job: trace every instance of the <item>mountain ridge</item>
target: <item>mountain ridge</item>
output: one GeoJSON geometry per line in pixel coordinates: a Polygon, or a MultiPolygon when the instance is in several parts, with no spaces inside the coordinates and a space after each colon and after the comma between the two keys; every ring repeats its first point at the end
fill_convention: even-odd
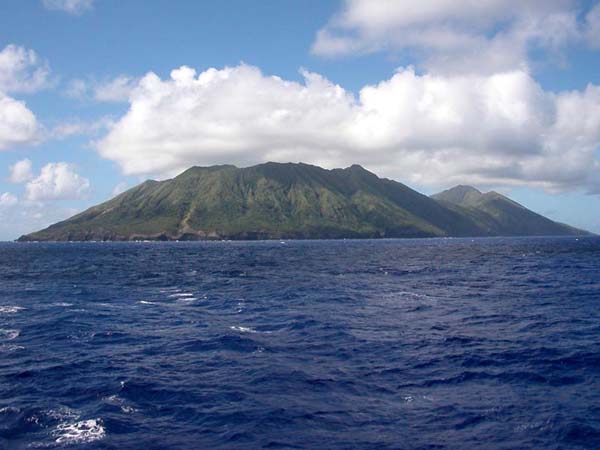
{"type": "Polygon", "coordinates": [[[547,219],[496,193],[483,193],[469,186],[458,186],[430,197],[420,193],[397,181],[381,178],[358,165],[329,170],[303,163],[276,163],[271,162],[243,168],[227,165],[203,167],[193,166],[172,179],[162,181],[148,180],[111,199],[40,231],[21,236],[18,241],[153,240],[362,238],[409,237],[450,237],[553,234],[562,235],[588,234],[583,231],[547,219]]]}

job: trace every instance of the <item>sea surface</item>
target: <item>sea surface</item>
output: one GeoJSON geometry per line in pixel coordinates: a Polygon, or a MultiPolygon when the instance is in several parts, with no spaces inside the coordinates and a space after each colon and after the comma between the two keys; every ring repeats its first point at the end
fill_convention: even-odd
{"type": "Polygon", "coordinates": [[[0,243],[0,449],[68,448],[73,449],[243,449],[264,448],[361,449],[600,449],[600,238],[536,238],[156,243],[0,243]]]}

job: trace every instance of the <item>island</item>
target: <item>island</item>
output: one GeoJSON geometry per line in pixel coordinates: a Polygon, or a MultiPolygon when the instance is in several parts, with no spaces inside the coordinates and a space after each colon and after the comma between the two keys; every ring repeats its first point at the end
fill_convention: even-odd
{"type": "Polygon", "coordinates": [[[422,194],[399,182],[379,177],[358,165],[330,170],[303,163],[268,163],[242,168],[229,165],[190,168],[174,178],[162,181],[146,181],[113,198],[43,230],[22,236],[17,241],[92,241],[182,240],[326,239],[514,236],[586,235],[590,233],[546,218],[496,192],[483,193],[471,186],[458,186],[430,197],[422,194]]]}

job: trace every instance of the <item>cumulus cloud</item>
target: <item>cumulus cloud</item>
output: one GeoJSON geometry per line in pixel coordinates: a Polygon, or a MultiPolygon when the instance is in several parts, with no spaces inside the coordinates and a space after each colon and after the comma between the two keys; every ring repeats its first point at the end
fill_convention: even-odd
{"type": "Polygon", "coordinates": [[[590,85],[583,91],[557,93],[546,92],[526,71],[516,70],[490,75],[419,75],[411,68],[400,69],[389,79],[361,89],[357,97],[317,74],[303,71],[304,84],[264,75],[255,67],[241,65],[220,70],[209,69],[199,74],[185,66],[173,71],[170,78],[163,80],[153,73],[146,75],[131,93],[129,110],[96,145],[100,155],[119,164],[125,174],[133,175],[170,176],[193,165],[231,163],[246,165],[268,161],[301,161],[331,167],[360,163],[386,176],[422,185],[446,185],[453,183],[538,186],[551,190],[583,188],[593,190],[599,187],[600,167],[596,152],[600,144],[600,86],[590,85]]]}
{"type": "Polygon", "coordinates": [[[33,179],[32,164],[31,160],[27,159],[23,159],[10,166],[10,175],[9,179],[11,182],[20,184],[33,179]]]}
{"type": "Polygon", "coordinates": [[[0,53],[0,91],[7,93],[31,93],[49,86],[49,69],[47,63],[41,61],[35,51],[11,44],[6,46],[0,53]]]}
{"type": "Polygon", "coordinates": [[[23,234],[44,228],[51,224],[71,216],[77,212],[76,208],[60,202],[62,200],[75,200],[85,198],[90,188],[89,181],[77,174],[73,165],[64,162],[50,163],[43,167],[38,176],[33,175],[31,161],[23,159],[10,167],[11,173],[10,181],[17,183],[25,183],[25,193],[20,201],[16,196],[8,192],[0,194],[0,240],[13,239],[23,234]]]}
{"type": "Polygon", "coordinates": [[[13,146],[38,143],[40,136],[40,129],[36,117],[27,107],[25,103],[8,95],[9,92],[32,93],[47,86],[49,69],[46,64],[42,63],[34,51],[13,45],[7,45],[0,53],[0,150],[6,149],[13,146]]]}
{"type": "Polygon", "coordinates": [[[15,205],[18,203],[18,199],[12,194],[8,192],[6,192],[0,195],[0,208],[10,207],[15,205]]]}
{"type": "Polygon", "coordinates": [[[15,99],[6,95],[0,91],[0,151],[13,146],[38,143],[40,136],[40,128],[34,114],[27,107],[24,102],[15,99]]]}
{"type": "Polygon", "coordinates": [[[42,0],[43,4],[47,9],[52,10],[57,10],[65,12],[74,15],[79,15],[92,9],[94,0],[42,0]]]}
{"type": "Polygon", "coordinates": [[[477,2],[470,0],[346,0],[342,9],[325,27],[318,31],[312,50],[316,55],[333,56],[357,53],[369,53],[384,50],[412,50],[429,70],[445,72],[469,72],[488,73],[528,67],[528,52],[533,49],[543,50],[558,54],[567,45],[580,39],[581,27],[577,19],[576,2],[568,0],[523,0],[517,5],[506,0],[493,0],[477,2]]]}
{"type": "Polygon", "coordinates": [[[40,174],[26,184],[26,199],[30,201],[63,200],[76,199],[80,199],[88,193],[90,186],[89,180],[76,173],[74,166],[65,162],[60,162],[56,163],[49,163],[43,167],[40,174]]]}

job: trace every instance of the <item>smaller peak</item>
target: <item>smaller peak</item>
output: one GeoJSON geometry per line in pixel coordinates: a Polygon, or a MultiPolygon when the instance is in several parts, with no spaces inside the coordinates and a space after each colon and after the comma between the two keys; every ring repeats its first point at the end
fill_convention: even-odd
{"type": "Polygon", "coordinates": [[[193,166],[187,169],[179,174],[175,178],[185,177],[191,174],[196,174],[200,172],[211,172],[226,169],[236,169],[237,167],[233,165],[227,164],[222,165],[204,166],[193,166]]]}
{"type": "Polygon", "coordinates": [[[461,205],[466,205],[476,201],[484,195],[480,190],[468,185],[458,185],[437,194],[430,196],[435,199],[461,205]]]}
{"type": "Polygon", "coordinates": [[[480,194],[482,194],[483,193],[474,187],[469,185],[458,185],[446,191],[447,192],[451,191],[460,192],[466,192],[464,193],[472,192],[480,194]]]}
{"type": "Polygon", "coordinates": [[[358,164],[352,164],[351,166],[347,167],[344,169],[342,170],[358,173],[365,173],[369,174],[373,173],[366,169],[362,166],[358,164]]]}
{"type": "Polygon", "coordinates": [[[374,174],[362,166],[358,164],[353,164],[350,166],[342,170],[352,173],[372,176],[374,176],[374,174]]]}

